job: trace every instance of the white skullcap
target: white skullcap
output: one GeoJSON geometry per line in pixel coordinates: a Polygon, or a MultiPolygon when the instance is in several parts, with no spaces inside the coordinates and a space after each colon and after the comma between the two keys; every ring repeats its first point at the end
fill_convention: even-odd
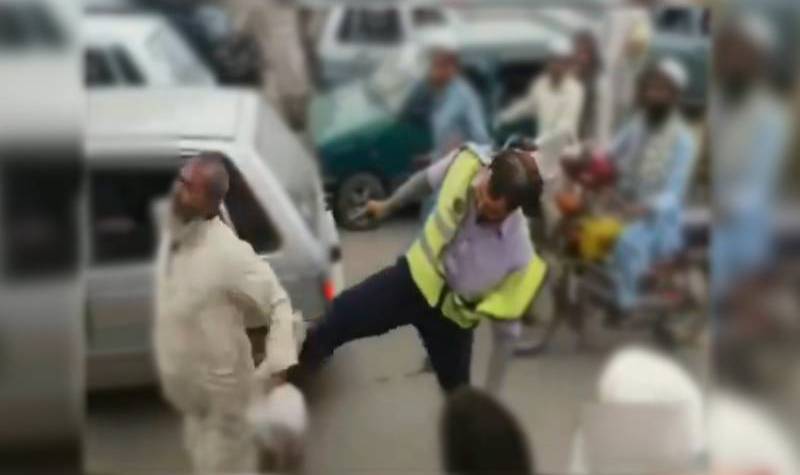
{"type": "Polygon", "coordinates": [[[257,400],[248,408],[247,419],[259,442],[266,447],[275,447],[278,439],[288,436],[296,438],[302,438],[306,432],[308,421],[307,411],[304,397],[296,387],[290,384],[283,384],[271,390],[266,396],[257,400]]]}
{"type": "Polygon", "coordinates": [[[688,86],[688,79],[689,81],[688,73],[682,62],[672,57],[668,57],[659,61],[656,67],[657,71],[669,78],[678,89],[683,90],[688,86]]]}
{"type": "Polygon", "coordinates": [[[687,371],[670,358],[650,349],[634,346],[618,350],[605,365],[598,382],[597,388],[599,403],[686,403],[691,431],[691,446],[699,451],[705,446],[704,419],[704,398],[700,388],[687,371]]]}
{"type": "Polygon", "coordinates": [[[566,38],[562,37],[558,37],[551,40],[548,44],[548,52],[551,57],[556,58],[560,58],[567,57],[573,54],[573,46],[571,42],[566,38]]]}
{"type": "Polygon", "coordinates": [[[773,26],[765,17],[751,13],[740,15],[734,26],[737,32],[741,34],[751,42],[756,47],[764,53],[772,53],[776,47],[776,32],[773,26]]]}
{"type": "Polygon", "coordinates": [[[458,51],[459,45],[455,35],[450,31],[446,29],[437,29],[435,30],[427,31],[421,35],[420,40],[423,46],[428,53],[439,52],[450,52],[454,53],[458,51]]]}
{"type": "Polygon", "coordinates": [[[800,462],[794,452],[790,437],[779,420],[771,413],[754,402],[728,392],[719,392],[711,397],[709,401],[708,427],[709,449],[712,467],[721,470],[745,470],[766,469],[775,474],[796,475],[800,474],[800,462]]]}

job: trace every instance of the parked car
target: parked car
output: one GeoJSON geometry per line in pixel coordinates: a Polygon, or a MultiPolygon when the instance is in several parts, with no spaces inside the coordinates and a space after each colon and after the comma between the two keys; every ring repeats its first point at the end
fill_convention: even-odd
{"type": "Polygon", "coordinates": [[[271,264],[294,303],[308,321],[321,315],[341,285],[340,252],[337,232],[331,213],[325,210],[321,184],[315,162],[281,120],[274,110],[253,91],[218,89],[107,90],[90,93],[87,151],[90,239],[90,263],[87,279],[86,326],[88,334],[88,380],[90,389],[152,382],[153,374],[150,355],[151,313],[153,295],[152,268],[157,236],[153,210],[156,202],[167,195],[182,158],[203,151],[219,151],[227,157],[231,176],[231,187],[222,212],[234,230],[271,264]]]}
{"type": "Polygon", "coordinates": [[[84,19],[86,83],[87,87],[184,86],[210,86],[216,83],[213,73],[201,61],[183,39],[166,20],[152,14],[87,14],[84,19]]]}
{"type": "Polygon", "coordinates": [[[252,38],[237,34],[234,30],[228,14],[221,5],[210,2],[177,2],[169,0],[84,0],[84,10],[89,14],[107,14],[126,15],[153,14],[164,18],[167,22],[181,37],[206,67],[212,72],[219,83],[227,85],[248,86],[259,86],[261,82],[261,67],[258,46],[252,38]]]}
{"type": "Polygon", "coordinates": [[[319,63],[319,78],[324,87],[339,85],[354,79],[366,77],[381,63],[386,54],[415,41],[422,34],[433,29],[450,27],[459,22],[455,11],[429,3],[407,2],[377,6],[351,5],[339,5],[332,8],[327,15],[317,46],[317,59],[319,63]]]}
{"type": "MultiPolygon", "coordinates": [[[[428,62],[424,49],[419,43],[412,43],[386,56],[380,67],[367,78],[337,87],[314,98],[309,111],[311,137],[321,162],[326,189],[332,201],[335,214],[342,225],[357,229],[369,224],[357,213],[367,199],[385,195],[403,181],[418,167],[430,160],[431,138],[426,113],[411,105],[412,92],[426,77],[428,62]]],[[[531,79],[543,68],[549,42],[561,33],[529,21],[503,21],[472,24],[457,35],[465,75],[475,87],[483,103],[490,125],[497,111],[528,90],[531,79]]],[[[494,137],[499,142],[514,130],[494,130],[494,137]]],[[[535,122],[521,131],[532,135],[535,131],[535,122]]]]}

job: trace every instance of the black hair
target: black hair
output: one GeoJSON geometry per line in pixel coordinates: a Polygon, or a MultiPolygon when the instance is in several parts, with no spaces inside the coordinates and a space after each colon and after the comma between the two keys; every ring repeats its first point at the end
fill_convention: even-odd
{"type": "Polygon", "coordinates": [[[489,192],[495,199],[504,198],[510,211],[520,207],[527,216],[532,217],[538,215],[540,208],[539,204],[543,185],[540,175],[528,153],[519,148],[507,148],[497,153],[490,166],[492,173],[489,184],[489,192]]]}
{"type": "Polygon", "coordinates": [[[534,475],[535,467],[526,436],[514,417],[507,409],[488,395],[478,390],[466,387],[455,391],[448,399],[440,423],[440,433],[444,466],[447,473],[477,475],[482,474],[534,475]]]}

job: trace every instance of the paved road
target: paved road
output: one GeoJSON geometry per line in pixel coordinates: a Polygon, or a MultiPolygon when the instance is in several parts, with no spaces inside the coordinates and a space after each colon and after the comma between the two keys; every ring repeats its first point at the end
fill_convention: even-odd
{"type": "MultiPolygon", "coordinates": [[[[342,348],[323,371],[312,394],[312,429],[308,452],[308,473],[429,473],[438,471],[437,421],[442,401],[432,374],[418,374],[424,352],[413,329],[400,329],[381,338],[362,341],[342,348]]],[[[514,360],[502,397],[526,428],[534,446],[537,463],[544,473],[562,473],[568,456],[570,437],[575,428],[581,403],[591,398],[593,383],[608,351],[576,354],[569,334],[561,334],[552,351],[539,358],[514,360]]],[[[187,461],[181,449],[179,420],[160,400],[153,389],[100,395],[90,399],[86,438],[86,467],[93,472],[183,471],[187,469],[187,461]]],[[[379,230],[365,233],[342,233],[347,282],[354,283],[391,262],[412,240],[417,223],[409,219],[389,223],[379,230]]],[[[476,383],[482,383],[491,342],[486,328],[479,328],[476,341],[473,373],[476,383]]],[[[617,335],[607,341],[615,344],[636,339],[636,335],[617,335]]],[[[692,351],[683,356],[696,368],[701,358],[692,351]]]]}

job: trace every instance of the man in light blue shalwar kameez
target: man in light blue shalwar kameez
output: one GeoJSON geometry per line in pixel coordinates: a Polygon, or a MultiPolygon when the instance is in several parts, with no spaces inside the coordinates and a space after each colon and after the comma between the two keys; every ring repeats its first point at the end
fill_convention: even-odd
{"type": "Polygon", "coordinates": [[[712,245],[712,296],[716,304],[766,267],[771,257],[772,227],[775,194],[785,156],[788,139],[788,120],[784,109],[768,89],[764,72],[774,47],[774,31],[764,18],[756,16],[744,16],[727,24],[719,33],[715,50],[717,55],[716,72],[717,87],[711,103],[711,115],[714,126],[712,139],[714,199],[715,212],[712,245]]]}
{"type": "Polygon", "coordinates": [[[665,59],[643,72],[640,110],[619,132],[611,147],[611,155],[618,172],[618,191],[629,207],[628,214],[634,218],[619,237],[612,254],[609,264],[616,291],[616,301],[620,311],[624,313],[631,310],[637,303],[641,279],[656,262],[671,258],[683,247],[682,216],[684,201],[697,153],[693,133],[681,117],[679,109],[680,97],[688,81],[686,71],[680,63],[673,59],[665,59]]]}
{"type": "MultiPolygon", "coordinates": [[[[482,146],[491,146],[492,141],[487,128],[487,123],[479,96],[461,73],[457,43],[454,37],[446,32],[437,32],[426,36],[423,41],[430,57],[430,66],[426,80],[418,85],[412,94],[412,98],[409,102],[416,110],[427,109],[432,140],[431,160],[436,162],[468,142],[482,146]]],[[[421,212],[421,219],[423,224],[435,200],[435,195],[424,200],[421,212]]]]}

